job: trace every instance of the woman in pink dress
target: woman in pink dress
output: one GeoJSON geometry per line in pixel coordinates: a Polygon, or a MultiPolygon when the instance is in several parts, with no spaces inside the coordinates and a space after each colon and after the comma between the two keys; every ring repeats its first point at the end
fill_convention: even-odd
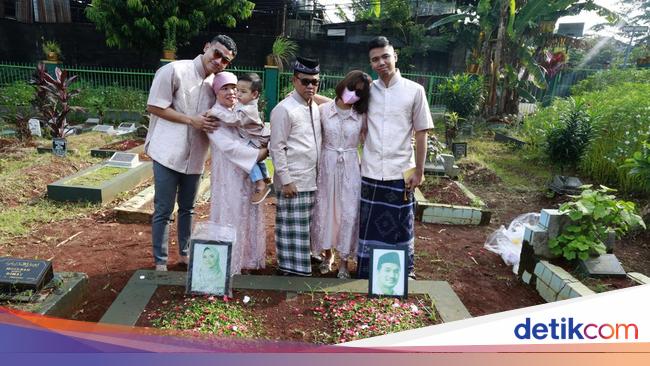
{"type": "Polygon", "coordinates": [[[358,221],[361,180],[358,147],[362,139],[365,122],[365,114],[368,108],[369,90],[371,79],[365,72],[355,70],[348,73],[344,79],[336,86],[336,100],[320,105],[323,146],[319,163],[319,172],[312,224],[312,252],[317,253],[325,252],[326,256],[320,266],[320,271],[324,274],[331,271],[334,258],[333,247],[338,251],[341,259],[338,275],[339,278],[349,278],[348,258],[355,257],[358,239],[358,221]]]}
{"type": "MultiPolygon", "coordinates": [[[[222,226],[229,226],[235,229],[236,234],[235,245],[232,250],[231,267],[231,275],[240,273],[241,269],[260,269],[265,267],[265,256],[266,244],[265,239],[263,206],[251,204],[250,199],[255,190],[255,186],[248,177],[251,168],[259,160],[267,154],[266,149],[253,148],[247,145],[247,140],[242,139],[238,132],[236,127],[220,126],[220,134],[214,133],[208,134],[211,148],[211,191],[210,222],[222,226]]],[[[235,75],[227,72],[222,72],[215,76],[213,86],[218,104],[223,108],[232,109],[236,102],[236,87],[237,79],[235,75]]]]}

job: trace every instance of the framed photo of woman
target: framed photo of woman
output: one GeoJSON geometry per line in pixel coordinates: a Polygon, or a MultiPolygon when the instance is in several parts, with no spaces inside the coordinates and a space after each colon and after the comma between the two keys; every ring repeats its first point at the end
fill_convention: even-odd
{"type": "Polygon", "coordinates": [[[230,289],[230,267],[232,247],[232,242],[216,241],[192,239],[190,243],[190,258],[188,268],[186,291],[189,294],[195,294],[224,295],[229,293],[230,289]]]}
{"type": "Polygon", "coordinates": [[[369,273],[369,286],[368,295],[371,297],[381,297],[379,296],[407,298],[408,292],[407,262],[408,258],[407,250],[408,246],[395,246],[375,244],[369,245],[370,253],[370,261],[371,267],[369,273]]]}

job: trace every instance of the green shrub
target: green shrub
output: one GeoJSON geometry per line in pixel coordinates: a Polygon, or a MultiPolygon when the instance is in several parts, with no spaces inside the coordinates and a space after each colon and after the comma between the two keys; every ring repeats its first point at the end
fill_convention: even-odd
{"type": "Polygon", "coordinates": [[[592,255],[604,254],[606,250],[604,243],[610,231],[614,231],[619,238],[637,225],[645,228],[645,224],[640,216],[635,213],[635,207],[634,203],[620,200],[616,200],[616,196],[607,193],[616,191],[603,186],[596,190],[591,189],[591,185],[585,185],[580,196],[575,197],[574,201],[565,203],[560,206],[560,212],[568,215],[572,222],[564,228],[562,233],[557,237],[549,240],[549,248],[553,254],[563,256],[570,261],[576,258],[585,259],[592,255]]]}
{"type": "Polygon", "coordinates": [[[628,191],[633,191],[641,189],[638,181],[629,175],[627,171],[619,168],[635,151],[641,150],[643,142],[650,138],[650,84],[626,83],[619,85],[615,85],[604,90],[587,93],[577,98],[588,106],[589,112],[592,118],[593,137],[584,154],[580,164],[580,170],[601,184],[614,185],[621,190],[628,191]]]}
{"type": "Polygon", "coordinates": [[[550,129],[547,133],[547,151],[550,161],[556,165],[559,165],[561,170],[567,165],[576,168],[591,137],[591,130],[590,117],[584,105],[569,98],[569,109],[562,112],[559,117],[560,125],[550,129]]]}
{"type": "Polygon", "coordinates": [[[619,168],[629,170],[627,175],[629,175],[638,181],[639,185],[643,187],[648,192],[650,192],[650,142],[643,142],[643,148],[639,151],[634,152],[632,156],[624,161],[626,162],[619,168]]]}
{"type": "Polygon", "coordinates": [[[579,82],[571,88],[572,95],[579,95],[590,92],[599,91],[607,88],[613,86],[631,82],[638,83],[650,83],[650,69],[613,69],[609,70],[600,71],[579,82]]]}
{"type": "Polygon", "coordinates": [[[0,88],[0,105],[7,106],[29,106],[34,98],[35,93],[35,89],[30,85],[26,82],[22,81],[18,81],[11,84],[0,88]]]}
{"type": "Polygon", "coordinates": [[[482,100],[482,79],[473,75],[465,74],[457,74],[438,85],[438,90],[442,103],[446,105],[448,111],[455,112],[461,117],[465,118],[476,113],[482,100]]]}
{"type": "Polygon", "coordinates": [[[523,121],[518,134],[522,140],[527,142],[522,151],[522,158],[535,162],[543,162],[547,161],[548,142],[547,137],[550,131],[557,129],[561,127],[560,117],[564,114],[569,113],[572,107],[572,102],[567,99],[561,99],[559,98],[554,100],[552,105],[548,107],[538,109],[536,113],[526,116],[523,121]]]}
{"type": "Polygon", "coordinates": [[[106,110],[107,109],[129,111],[144,111],[146,108],[147,96],[147,92],[137,89],[114,86],[104,87],[96,87],[82,84],[80,87],[81,93],[72,100],[73,105],[79,106],[92,111],[106,110]]]}

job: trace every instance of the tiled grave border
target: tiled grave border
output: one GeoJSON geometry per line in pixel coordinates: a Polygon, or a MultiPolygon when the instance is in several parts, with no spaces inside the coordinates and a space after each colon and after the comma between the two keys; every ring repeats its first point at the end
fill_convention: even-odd
{"type": "Polygon", "coordinates": [[[417,187],[414,193],[415,199],[417,203],[416,218],[422,222],[427,223],[445,224],[466,225],[485,225],[489,224],[491,218],[491,214],[484,202],[465,187],[462,183],[452,180],[471,201],[477,203],[479,207],[442,204],[429,202],[417,187]]]}
{"type": "MultiPolygon", "coordinates": [[[[99,323],[108,323],[134,326],[138,320],[158,286],[186,286],[186,272],[159,272],[151,270],[138,270],[132,276],[127,284],[101,319],[99,323]]],[[[232,285],[234,289],[270,290],[290,292],[294,293],[299,292],[307,293],[316,292],[334,293],[339,292],[349,292],[366,294],[368,290],[368,281],[356,279],[344,280],[333,278],[305,278],[301,277],[234,275],[232,285]]],[[[443,322],[449,322],[472,317],[469,313],[449,284],[444,281],[409,281],[409,294],[426,294],[434,301],[434,305],[443,322]]]]}
{"type": "Polygon", "coordinates": [[[56,201],[85,201],[97,203],[104,203],[109,202],[118,194],[134,187],[144,180],[153,176],[152,162],[143,162],[138,167],[131,168],[96,187],[91,187],[68,185],[64,184],[69,180],[97,169],[104,167],[104,163],[97,164],[74,174],[63,178],[47,186],[47,194],[48,198],[56,201]]]}

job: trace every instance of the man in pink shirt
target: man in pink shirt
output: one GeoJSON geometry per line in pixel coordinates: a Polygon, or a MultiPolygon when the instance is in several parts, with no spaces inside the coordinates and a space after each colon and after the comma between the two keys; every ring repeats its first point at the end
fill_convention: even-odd
{"type": "Polygon", "coordinates": [[[396,66],[397,54],[387,38],[382,36],[371,40],[368,47],[371,67],[380,77],[371,84],[369,106],[367,117],[367,133],[362,154],[361,173],[362,177],[357,276],[361,278],[368,278],[370,251],[368,245],[376,244],[407,247],[409,256],[408,264],[409,276],[414,279],[414,203],[413,190],[420,185],[423,179],[426,151],[427,131],[434,128],[424,88],[419,84],[402,77],[396,66]],[[404,172],[414,170],[405,182],[404,172]],[[414,134],[416,147],[414,152],[412,141],[414,134]]]}
{"type": "Polygon", "coordinates": [[[157,71],[153,81],[147,103],[147,111],[152,114],[144,150],[153,160],[155,192],[154,197],[154,212],[152,220],[152,242],[156,270],[167,271],[169,224],[176,200],[179,206],[177,221],[180,262],[187,264],[188,244],[191,235],[192,219],[200,177],[203,172],[209,144],[206,132],[214,131],[218,124],[205,114],[215,102],[212,84],[214,74],[223,71],[236,56],[237,50],[235,42],[229,36],[219,35],[204,45],[204,53],[191,60],[179,60],[163,66],[157,71]]]}

